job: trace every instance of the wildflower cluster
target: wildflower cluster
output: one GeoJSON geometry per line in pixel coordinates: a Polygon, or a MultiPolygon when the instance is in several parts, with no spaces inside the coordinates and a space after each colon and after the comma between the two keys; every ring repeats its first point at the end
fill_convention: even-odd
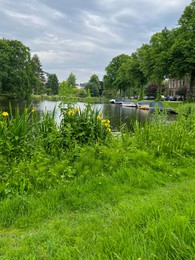
{"type": "Polygon", "coordinates": [[[97,117],[97,119],[101,121],[101,124],[104,128],[105,126],[105,128],[107,132],[111,132],[110,124],[110,120],[104,119],[103,120],[103,115],[101,111],[100,113],[97,117]]]}
{"type": "Polygon", "coordinates": [[[103,119],[103,115],[101,111],[97,117],[98,120],[102,120],[103,119]]]}
{"type": "Polygon", "coordinates": [[[104,120],[102,112],[100,112],[92,108],[91,104],[87,103],[83,109],[73,107],[71,104],[66,108],[62,108],[62,112],[61,116],[62,118],[60,126],[60,130],[62,134],[63,142],[63,146],[69,149],[75,146],[75,144],[80,145],[88,143],[92,143],[97,141],[101,141],[105,140],[108,135],[111,131],[110,126],[110,120],[102,121],[104,120]]]}
{"type": "Polygon", "coordinates": [[[77,114],[80,110],[79,106],[78,108],[74,108],[69,110],[67,113],[68,115],[72,115],[77,114]]]}
{"type": "Polygon", "coordinates": [[[101,122],[101,124],[105,127],[107,132],[111,132],[110,124],[110,120],[103,119],[101,122]]]}

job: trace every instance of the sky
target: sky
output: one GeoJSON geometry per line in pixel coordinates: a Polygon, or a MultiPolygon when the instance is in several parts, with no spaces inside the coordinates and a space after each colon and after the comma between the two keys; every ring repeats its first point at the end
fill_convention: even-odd
{"type": "Polygon", "coordinates": [[[0,0],[0,38],[21,41],[24,45],[29,47],[32,55],[38,54],[43,70],[49,73],[55,73],[60,81],[66,80],[71,73],[75,74],[78,84],[88,82],[91,76],[95,73],[101,81],[105,73],[105,69],[109,64],[113,58],[123,53],[129,55],[143,44],[148,43],[153,34],[162,30],[165,26],[169,29],[175,28],[186,6],[190,4],[192,0],[0,0]]]}

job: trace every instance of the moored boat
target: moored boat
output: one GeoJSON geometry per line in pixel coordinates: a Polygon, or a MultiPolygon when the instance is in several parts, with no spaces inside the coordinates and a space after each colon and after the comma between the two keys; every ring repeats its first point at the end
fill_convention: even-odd
{"type": "Polygon", "coordinates": [[[121,104],[125,101],[124,100],[120,99],[112,99],[111,98],[110,103],[115,104],[121,104]]]}
{"type": "Polygon", "coordinates": [[[124,101],[122,104],[122,106],[127,107],[137,107],[137,104],[135,102],[131,101],[124,101]]]}
{"type": "Polygon", "coordinates": [[[157,111],[155,110],[160,111],[164,111],[164,107],[162,103],[160,102],[152,102],[150,103],[149,104],[149,110],[154,110],[157,111]]]}
{"type": "Polygon", "coordinates": [[[149,108],[150,102],[138,102],[137,104],[137,108],[145,110],[149,110],[149,108]]]}

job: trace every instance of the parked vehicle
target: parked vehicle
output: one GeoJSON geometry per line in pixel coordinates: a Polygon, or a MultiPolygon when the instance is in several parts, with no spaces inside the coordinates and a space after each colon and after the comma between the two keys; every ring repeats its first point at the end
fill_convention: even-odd
{"type": "Polygon", "coordinates": [[[175,97],[171,97],[173,96],[169,97],[169,101],[177,101],[177,98],[175,97]]]}

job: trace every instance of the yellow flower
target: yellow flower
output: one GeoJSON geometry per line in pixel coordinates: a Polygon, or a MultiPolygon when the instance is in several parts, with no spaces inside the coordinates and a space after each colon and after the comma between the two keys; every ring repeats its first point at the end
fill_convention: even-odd
{"type": "Polygon", "coordinates": [[[32,114],[33,113],[37,111],[34,109],[31,110],[32,114]]]}
{"type": "Polygon", "coordinates": [[[5,117],[7,117],[9,115],[7,111],[6,113],[5,111],[1,114],[5,117]]]}
{"type": "Polygon", "coordinates": [[[110,124],[109,123],[105,123],[104,126],[108,128],[110,127],[110,124]]]}
{"type": "Polygon", "coordinates": [[[97,118],[98,120],[102,120],[102,116],[98,115],[97,118]]]}
{"type": "Polygon", "coordinates": [[[109,128],[105,129],[109,132],[111,132],[111,129],[109,128]]]}
{"type": "Polygon", "coordinates": [[[105,124],[106,122],[106,120],[102,120],[102,124],[105,124]]]}
{"type": "Polygon", "coordinates": [[[75,113],[75,109],[72,109],[68,111],[68,115],[74,115],[75,113]]]}

